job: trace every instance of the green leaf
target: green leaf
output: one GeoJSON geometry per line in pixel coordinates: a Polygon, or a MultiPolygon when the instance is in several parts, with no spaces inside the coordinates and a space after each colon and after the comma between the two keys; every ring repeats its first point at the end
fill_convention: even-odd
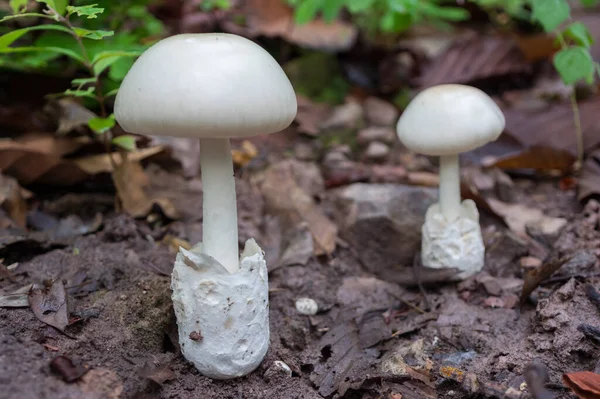
{"type": "Polygon", "coordinates": [[[112,114],[106,118],[99,117],[91,118],[88,122],[88,127],[97,134],[101,135],[107,132],[114,127],[116,123],[114,114],[112,114]]]}
{"type": "Polygon", "coordinates": [[[133,57],[122,57],[111,65],[109,69],[108,76],[111,79],[117,82],[121,82],[123,80],[135,61],[133,57]]]}
{"type": "Polygon", "coordinates": [[[294,19],[297,24],[303,24],[307,23],[311,21],[315,18],[317,13],[321,7],[322,3],[321,0],[306,0],[301,3],[295,11],[294,19]]]}
{"type": "Polygon", "coordinates": [[[369,9],[374,5],[375,1],[376,0],[349,0],[347,3],[347,7],[350,12],[354,14],[358,13],[363,12],[369,9]]]}
{"type": "Polygon", "coordinates": [[[566,0],[531,0],[532,11],[533,11],[532,15],[533,19],[539,22],[546,32],[552,32],[570,17],[570,7],[566,0]]]}
{"type": "Polygon", "coordinates": [[[344,5],[344,0],[328,0],[323,6],[322,12],[322,16],[324,21],[329,23],[335,21],[338,16],[341,10],[344,5]]]}
{"type": "Polygon", "coordinates": [[[105,70],[121,59],[125,57],[137,57],[142,53],[138,51],[106,51],[96,54],[92,60],[92,64],[96,75],[99,75],[105,70]]]}
{"type": "Polygon", "coordinates": [[[452,7],[441,7],[432,3],[421,2],[418,6],[419,11],[426,16],[441,19],[452,21],[462,21],[467,19],[470,17],[470,13],[466,10],[462,8],[452,7]]]}
{"type": "Polygon", "coordinates": [[[68,17],[73,14],[77,14],[77,16],[84,16],[88,19],[96,19],[98,14],[102,14],[104,12],[104,8],[98,8],[96,3],[91,5],[77,6],[70,6],[70,5],[66,7],[68,17]]]}
{"type": "Polygon", "coordinates": [[[405,31],[412,25],[413,19],[411,15],[406,13],[388,12],[380,21],[380,28],[383,32],[398,33],[405,31]]]}
{"type": "Polygon", "coordinates": [[[58,47],[33,47],[17,47],[13,48],[9,47],[5,48],[0,48],[0,53],[10,54],[11,53],[34,52],[52,52],[63,55],[67,56],[83,64],[85,63],[84,59],[78,54],[74,51],[58,47]]]}
{"type": "Polygon", "coordinates": [[[585,6],[586,7],[590,7],[594,6],[598,4],[600,4],[600,0],[580,0],[581,4],[585,6]]]}
{"type": "Polygon", "coordinates": [[[77,36],[94,40],[100,40],[105,37],[113,36],[114,35],[114,31],[97,30],[91,30],[80,28],[74,28],[74,32],[75,32],[77,36]]]}
{"type": "Polygon", "coordinates": [[[578,45],[589,49],[594,42],[594,40],[586,25],[581,22],[576,22],[571,24],[564,30],[563,35],[572,40],[578,45]]]}
{"type": "Polygon", "coordinates": [[[595,66],[590,52],[585,48],[577,46],[573,46],[564,49],[556,53],[553,60],[553,63],[561,78],[565,84],[570,85],[576,83],[581,80],[585,80],[589,84],[593,83],[595,66]]]}
{"type": "Polygon", "coordinates": [[[129,151],[133,151],[137,148],[136,144],[136,140],[134,136],[128,135],[123,135],[116,137],[111,140],[112,144],[116,145],[129,151]]]}
{"type": "Polygon", "coordinates": [[[10,0],[9,4],[12,10],[13,14],[17,14],[22,13],[26,10],[26,5],[27,7],[28,0],[10,0]]]}
{"type": "Polygon", "coordinates": [[[45,24],[43,25],[38,25],[20,29],[15,30],[0,36],[0,49],[8,48],[13,43],[24,35],[28,33],[33,31],[44,30],[49,30],[60,31],[71,34],[71,31],[67,28],[61,25],[49,24],[45,24]]]}

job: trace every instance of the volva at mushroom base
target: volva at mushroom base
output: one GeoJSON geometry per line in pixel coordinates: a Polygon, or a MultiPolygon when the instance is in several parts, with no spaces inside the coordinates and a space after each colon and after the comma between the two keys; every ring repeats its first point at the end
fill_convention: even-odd
{"type": "Polygon", "coordinates": [[[282,130],[291,124],[297,112],[296,96],[289,80],[277,62],[263,49],[252,41],[234,34],[177,34],[157,42],[137,59],[123,81],[115,102],[115,116],[122,128],[129,132],[153,135],[165,135],[200,138],[200,161],[203,189],[203,241],[188,251],[180,247],[172,274],[172,295],[182,353],[205,376],[220,379],[240,377],[251,372],[261,363],[269,347],[268,279],[264,253],[253,239],[247,241],[240,257],[239,252],[235,182],[230,147],[230,138],[272,133],[282,130]]]}
{"type": "Polygon", "coordinates": [[[475,203],[468,199],[461,202],[460,185],[459,153],[474,149],[497,139],[504,129],[505,121],[503,113],[493,100],[479,89],[464,85],[448,84],[431,87],[418,94],[411,102],[401,116],[397,124],[397,133],[400,140],[408,149],[427,155],[440,157],[439,167],[440,173],[439,202],[430,206],[426,213],[422,233],[421,258],[423,265],[432,268],[458,268],[457,279],[464,279],[480,271],[484,267],[485,251],[479,220],[479,214],[475,203]]]}

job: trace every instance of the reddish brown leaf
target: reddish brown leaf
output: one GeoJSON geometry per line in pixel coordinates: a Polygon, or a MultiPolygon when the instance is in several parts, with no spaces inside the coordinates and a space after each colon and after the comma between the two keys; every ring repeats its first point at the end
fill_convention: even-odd
{"type": "Polygon", "coordinates": [[[332,51],[340,51],[350,48],[355,41],[358,33],[356,27],[348,23],[340,21],[335,21],[331,23],[326,23],[318,19],[302,25],[296,25],[293,20],[293,9],[280,0],[246,0],[248,25],[253,33],[268,36],[280,36],[293,43],[306,47],[332,51]]]}
{"type": "Polygon", "coordinates": [[[525,36],[518,36],[516,40],[518,46],[527,61],[532,62],[537,61],[551,57],[560,47],[556,42],[555,37],[549,34],[535,34],[537,35],[525,36]]]}
{"type": "Polygon", "coordinates": [[[69,383],[77,381],[79,379],[89,371],[89,369],[80,365],[75,365],[70,358],[60,355],[54,358],[50,363],[50,367],[52,371],[58,374],[62,377],[64,381],[69,383]]]}
{"type": "Polygon", "coordinates": [[[470,33],[452,46],[445,52],[431,63],[419,80],[423,87],[429,87],[440,84],[451,83],[468,83],[480,79],[517,73],[527,73],[531,72],[531,67],[521,52],[513,39],[495,36],[483,36],[474,33],[470,33]]]}
{"type": "Polygon", "coordinates": [[[600,399],[600,374],[587,371],[578,372],[568,373],[563,375],[563,383],[582,399],[600,399]]]}
{"type": "Polygon", "coordinates": [[[547,173],[553,173],[558,172],[565,174],[571,171],[576,160],[576,158],[572,153],[568,151],[544,146],[536,145],[516,154],[509,155],[496,160],[494,163],[488,166],[497,167],[505,170],[526,169],[532,169],[538,172],[547,173]]]}
{"type": "MultiPolygon", "coordinates": [[[[577,139],[573,117],[573,111],[569,103],[552,104],[541,107],[532,107],[525,102],[515,104],[512,108],[504,109],[506,120],[506,131],[526,147],[543,146],[568,151],[575,155],[577,151],[577,139]]],[[[597,115],[600,104],[600,97],[597,96],[589,100],[579,102],[579,110],[584,142],[584,148],[588,151],[593,150],[600,142],[600,126],[597,115]]]]}

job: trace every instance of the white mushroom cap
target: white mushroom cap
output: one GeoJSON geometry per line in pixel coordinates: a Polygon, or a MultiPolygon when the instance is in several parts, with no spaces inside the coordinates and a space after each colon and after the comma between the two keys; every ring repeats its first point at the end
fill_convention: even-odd
{"type": "Polygon", "coordinates": [[[410,150],[427,155],[435,156],[454,155],[477,148],[497,139],[504,129],[505,125],[505,118],[499,107],[489,96],[479,89],[469,86],[454,84],[433,86],[421,92],[410,103],[401,116],[397,124],[397,133],[400,140],[410,150]]]}
{"type": "Polygon", "coordinates": [[[206,138],[224,138],[243,137],[277,132],[290,125],[297,112],[296,98],[292,85],[280,66],[270,54],[254,42],[236,35],[211,33],[207,34],[182,34],[163,39],[144,52],[134,64],[123,81],[115,102],[115,117],[124,130],[142,134],[206,138]]]}

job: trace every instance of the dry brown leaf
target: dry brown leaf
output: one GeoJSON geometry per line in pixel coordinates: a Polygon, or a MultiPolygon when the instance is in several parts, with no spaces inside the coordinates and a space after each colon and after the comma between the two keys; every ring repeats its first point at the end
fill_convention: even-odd
{"type": "Polygon", "coordinates": [[[271,37],[278,36],[282,37],[288,41],[304,47],[333,51],[347,50],[354,44],[358,33],[357,28],[351,24],[340,21],[335,21],[331,23],[326,23],[320,20],[315,20],[302,25],[296,25],[293,20],[293,9],[280,0],[246,0],[248,25],[252,33],[271,37]]]}
{"type": "Polygon", "coordinates": [[[556,51],[560,49],[560,45],[558,45],[554,36],[542,33],[543,34],[539,34],[524,36],[516,36],[516,43],[528,62],[534,62],[551,57],[556,51]]]}
{"type": "Polygon", "coordinates": [[[581,177],[579,180],[578,195],[578,199],[581,201],[585,201],[591,198],[600,196],[600,150],[598,150],[588,156],[583,166],[581,177]]]}
{"type": "Polygon", "coordinates": [[[568,373],[563,375],[563,383],[582,399],[600,399],[600,374],[587,371],[568,373]]]}
{"type": "Polygon", "coordinates": [[[67,299],[64,285],[62,281],[58,280],[51,283],[51,285],[40,288],[33,288],[28,295],[29,305],[36,317],[41,321],[63,332],[68,323],[68,312],[67,299]]]}
{"type": "Polygon", "coordinates": [[[270,166],[264,173],[256,178],[261,191],[268,205],[276,212],[290,218],[292,222],[297,223],[306,222],[314,240],[314,250],[316,255],[329,254],[335,250],[338,231],[337,227],[323,212],[310,195],[302,189],[293,172],[291,162],[287,160],[270,166]]]}
{"type": "Polygon", "coordinates": [[[520,297],[520,305],[522,306],[533,291],[545,280],[562,267],[569,268],[573,267],[583,269],[596,262],[595,256],[587,251],[576,251],[560,257],[555,256],[541,266],[533,269],[529,269],[525,271],[523,276],[524,282],[520,297]]]}
{"type": "Polygon", "coordinates": [[[27,205],[21,189],[15,179],[6,176],[0,175],[0,205],[6,213],[14,222],[19,227],[24,228],[26,227],[27,205]]]}
{"type": "Polygon", "coordinates": [[[507,37],[491,36],[484,36],[474,33],[470,33],[453,45],[440,56],[435,59],[425,70],[419,81],[423,87],[429,87],[440,84],[451,83],[468,83],[481,79],[519,73],[527,73],[531,72],[531,66],[526,60],[513,39],[507,37]]]}
{"type": "MultiPolygon", "coordinates": [[[[115,161],[119,160],[119,152],[114,152],[110,154],[106,153],[77,158],[72,161],[82,170],[91,175],[102,173],[107,173],[112,172],[113,168],[111,161],[111,155],[115,161]]],[[[164,146],[156,146],[129,152],[128,153],[128,160],[131,162],[138,162],[151,156],[156,155],[164,151],[164,146]]]]}
{"type": "Polygon", "coordinates": [[[545,215],[540,209],[530,208],[524,205],[516,203],[506,203],[493,198],[488,198],[488,203],[493,211],[497,214],[503,217],[510,229],[516,233],[522,235],[526,235],[526,226],[534,224],[555,225],[564,224],[565,220],[560,218],[555,218],[545,215]]]}
{"type": "Polygon", "coordinates": [[[148,196],[145,189],[149,186],[150,182],[139,161],[130,159],[126,154],[120,154],[119,158],[121,159],[116,165],[112,173],[112,177],[122,209],[127,213],[134,217],[138,218],[147,216],[150,212],[155,204],[158,205],[166,216],[172,219],[177,219],[179,216],[174,206],[170,200],[166,198],[153,199],[148,196]]]}
{"type": "Polygon", "coordinates": [[[566,174],[572,171],[577,158],[570,152],[565,150],[544,146],[536,145],[516,154],[509,155],[495,160],[491,165],[486,165],[486,167],[495,167],[506,170],[529,169],[548,174],[555,174],[557,173],[566,174]]]}
{"type": "MultiPolygon", "coordinates": [[[[84,140],[77,140],[45,134],[24,135],[17,140],[6,139],[0,141],[0,172],[13,177],[22,185],[26,185],[36,183],[54,186],[69,186],[81,182],[98,173],[109,172],[113,169],[108,154],[92,155],[74,159],[63,159],[62,157],[74,152],[89,143],[84,140]]],[[[158,146],[130,152],[131,160],[139,161],[163,151],[165,147],[158,146]]]]}
{"type": "Polygon", "coordinates": [[[320,126],[329,116],[331,111],[330,106],[323,104],[318,104],[314,103],[309,99],[301,95],[297,95],[298,110],[294,121],[298,124],[298,132],[311,136],[316,136],[321,131],[320,126]]]}
{"type": "Polygon", "coordinates": [[[58,134],[66,134],[82,127],[87,127],[89,120],[98,116],[82,105],[81,102],[71,98],[64,98],[56,101],[56,107],[58,111],[58,119],[59,125],[56,132],[58,134]]]}
{"type": "MultiPolygon", "coordinates": [[[[542,146],[568,151],[575,155],[577,151],[577,139],[571,105],[567,103],[548,105],[541,107],[531,107],[527,100],[516,104],[512,107],[503,110],[506,118],[506,131],[525,147],[542,146]]],[[[589,100],[579,102],[579,112],[584,141],[584,147],[586,151],[593,150],[600,142],[600,126],[597,115],[600,104],[600,97],[597,96],[589,100]]]]}

